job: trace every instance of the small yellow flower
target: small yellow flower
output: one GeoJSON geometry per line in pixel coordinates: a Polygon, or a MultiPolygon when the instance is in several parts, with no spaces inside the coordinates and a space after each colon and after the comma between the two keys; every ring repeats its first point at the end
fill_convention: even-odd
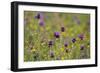
{"type": "Polygon", "coordinates": [[[64,49],[65,48],[60,48],[63,53],[64,49]]]}
{"type": "Polygon", "coordinates": [[[31,51],[31,52],[35,52],[37,50],[33,48],[31,51]]]}
{"type": "Polygon", "coordinates": [[[65,37],[66,37],[66,33],[65,32],[61,32],[62,36],[65,37]]]}
{"type": "Polygon", "coordinates": [[[44,42],[40,44],[42,45],[42,46],[46,43],[44,42]]]}
{"type": "Polygon", "coordinates": [[[89,48],[90,48],[90,45],[86,46],[89,48]]]}

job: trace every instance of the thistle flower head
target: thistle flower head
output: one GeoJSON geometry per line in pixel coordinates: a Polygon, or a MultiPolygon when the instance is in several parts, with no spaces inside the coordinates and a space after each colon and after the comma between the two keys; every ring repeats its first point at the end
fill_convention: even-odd
{"type": "Polygon", "coordinates": [[[61,37],[60,36],[60,33],[58,32],[54,32],[54,36],[57,38],[61,37]]]}
{"type": "Polygon", "coordinates": [[[44,26],[45,25],[43,20],[40,20],[39,23],[40,26],[44,26]]]}
{"type": "Polygon", "coordinates": [[[50,48],[53,44],[53,41],[49,41],[48,45],[50,48]]]}
{"type": "Polygon", "coordinates": [[[66,48],[68,45],[67,41],[64,45],[66,48]]]}
{"type": "Polygon", "coordinates": [[[50,57],[53,58],[54,56],[54,51],[50,51],[50,57]]]}
{"type": "Polygon", "coordinates": [[[79,34],[78,36],[82,41],[84,39],[84,35],[83,34],[79,34]]]}
{"type": "Polygon", "coordinates": [[[65,30],[65,28],[63,27],[61,27],[61,32],[64,32],[65,30]]]}
{"type": "Polygon", "coordinates": [[[36,19],[42,19],[43,18],[43,14],[40,12],[36,14],[38,15],[35,16],[36,19]]]}
{"type": "Polygon", "coordinates": [[[80,50],[84,50],[84,45],[81,45],[80,48],[80,50]]]}
{"type": "Polygon", "coordinates": [[[73,37],[72,42],[75,43],[76,41],[75,37],[74,39],[73,37]]]}

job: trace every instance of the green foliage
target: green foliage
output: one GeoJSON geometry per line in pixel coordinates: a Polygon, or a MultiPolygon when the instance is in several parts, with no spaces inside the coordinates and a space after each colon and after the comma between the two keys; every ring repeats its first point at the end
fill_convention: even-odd
{"type": "Polygon", "coordinates": [[[42,12],[43,19],[38,19],[34,17],[40,12],[25,11],[24,14],[24,61],[40,61],[57,60],[63,60],[80,59],[85,59],[90,58],[90,28],[90,24],[88,24],[88,23],[90,19],[90,15],[88,14],[82,14],[76,13],[78,14],[72,13],[58,13],[46,12],[42,12]],[[58,32],[60,33],[60,37],[58,38],[57,39],[54,35],[54,32],[58,32]],[[40,20],[43,20],[44,24],[45,25],[41,26],[39,24],[40,20]],[[81,40],[78,36],[79,34],[83,34],[83,40],[81,40]],[[53,45],[49,46],[48,44],[51,39],[53,41],[53,45]],[[61,31],[61,27],[64,26],[65,30],[64,32],[61,31]],[[76,40],[75,44],[74,42],[73,44],[72,40],[74,37],[76,40]],[[66,46],[65,48],[64,44],[66,41],[68,44],[67,48],[66,46]],[[84,45],[84,49],[81,49],[81,45],[84,45]],[[50,51],[53,51],[53,53],[50,53],[50,51]]]}

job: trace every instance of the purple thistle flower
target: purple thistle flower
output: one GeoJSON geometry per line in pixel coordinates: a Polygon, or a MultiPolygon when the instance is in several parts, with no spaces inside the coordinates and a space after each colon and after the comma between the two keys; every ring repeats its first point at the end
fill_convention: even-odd
{"type": "Polygon", "coordinates": [[[82,41],[84,37],[84,35],[83,34],[79,34],[78,36],[82,41]]]}
{"type": "Polygon", "coordinates": [[[50,48],[53,44],[53,41],[49,41],[48,45],[50,48]]]}
{"type": "Polygon", "coordinates": [[[43,19],[43,14],[41,12],[37,13],[38,14],[34,17],[37,19],[43,19]]]}
{"type": "Polygon", "coordinates": [[[61,27],[61,31],[64,32],[65,30],[65,28],[63,27],[61,27]]]}
{"type": "Polygon", "coordinates": [[[84,50],[84,45],[81,45],[80,48],[80,50],[84,50]]]}
{"type": "Polygon", "coordinates": [[[72,42],[75,43],[76,41],[75,37],[74,39],[73,37],[72,42]]]}
{"type": "Polygon", "coordinates": [[[57,38],[61,37],[60,36],[60,33],[58,32],[54,32],[54,36],[57,38]]]}
{"type": "Polygon", "coordinates": [[[68,45],[67,41],[64,45],[66,48],[68,45]]]}
{"type": "Polygon", "coordinates": [[[40,20],[39,23],[40,26],[44,26],[44,21],[42,20],[40,20]]]}
{"type": "Polygon", "coordinates": [[[54,56],[54,52],[52,51],[50,51],[50,57],[53,58],[54,56]]]}

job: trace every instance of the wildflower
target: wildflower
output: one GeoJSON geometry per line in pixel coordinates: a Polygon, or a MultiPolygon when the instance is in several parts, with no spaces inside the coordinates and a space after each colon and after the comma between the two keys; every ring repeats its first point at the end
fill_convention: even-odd
{"type": "Polygon", "coordinates": [[[40,13],[36,13],[38,14],[34,17],[37,19],[42,19],[43,18],[43,14],[39,12],[40,13]]]}
{"type": "Polygon", "coordinates": [[[65,30],[65,28],[63,27],[61,27],[61,32],[64,32],[65,30]]]}
{"type": "Polygon", "coordinates": [[[31,52],[36,52],[36,49],[34,48],[32,48],[31,52]]]}
{"type": "Polygon", "coordinates": [[[48,45],[50,48],[53,44],[53,41],[49,41],[48,45]]]}
{"type": "Polygon", "coordinates": [[[40,20],[39,23],[40,26],[44,26],[44,21],[42,20],[40,20]]]}
{"type": "Polygon", "coordinates": [[[66,48],[68,45],[67,41],[64,45],[66,48]]]}
{"type": "Polygon", "coordinates": [[[76,41],[75,37],[74,39],[73,37],[72,42],[75,43],[76,41]]]}
{"type": "Polygon", "coordinates": [[[57,38],[61,37],[60,36],[60,33],[58,32],[54,32],[54,36],[57,38]]]}
{"type": "Polygon", "coordinates": [[[54,51],[50,51],[50,57],[53,58],[54,56],[54,51]]]}
{"type": "Polygon", "coordinates": [[[61,35],[64,37],[66,37],[66,32],[61,32],[61,35]]]}
{"type": "Polygon", "coordinates": [[[84,35],[83,34],[79,34],[78,36],[82,41],[84,37],[84,35]]]}
{"type": "Polygon", "coordinates": [[[60,48],[63,53],[64,49],[65,48],[60,48]]]}
{"type": "Polygon", "coordinates": [[[81,45],[80,48],[80,50],[84,50],[84,45],[81,45]]]}

